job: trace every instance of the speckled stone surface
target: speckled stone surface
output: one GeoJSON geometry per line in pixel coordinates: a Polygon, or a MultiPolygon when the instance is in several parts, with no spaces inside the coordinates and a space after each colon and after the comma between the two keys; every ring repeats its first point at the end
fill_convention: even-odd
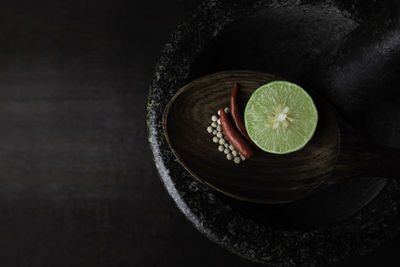
{"type": "MultiPolygon", "coordinates": [[[[332,1],[241,1],[205,1],[194,12],[191,18],[177,28],[165,46],[155,70],[148,101],[148,119],[149,140],[157,169],[166,188],[178,207],[201,233],[230,251],[243,257],[272,266],[324,266],[339,262],[349,256],[362,255],[376,248],[398,232],[400,225],[398,206],[400,202],[399,185],[394,181],[389,182],[374,200],[349,219],[317,228],[285,227],[278,227],[267,220],[260,221],[248,215],[242,210],[238,209],[229,200],[194,180],[184,168],[179,165],[164,139],[161,120],[166,104],[179,88],[187,83],[191,65],[207,44],[211,40],[230,23],[263,8],[291,5],[332,5],[332,1]]],[[[356,19],[365,12],[356,5],[342,4],[347,2],[340,1],[337,11],[356,19]]],[[[364,1],[370,4],[375,1],[364,1]]]]}

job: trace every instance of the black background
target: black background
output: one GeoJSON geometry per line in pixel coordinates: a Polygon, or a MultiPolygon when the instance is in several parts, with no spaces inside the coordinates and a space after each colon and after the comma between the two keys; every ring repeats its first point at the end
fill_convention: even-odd
{"type": "MultiPolygon", "coordinates": [[[[148,89],[153,69],[164,43],[174,28],[186,17],[196,1],[160,0],[107,1],[83,0],[78,1],[58,0],[1,1],[0,10],[0,171],[0,266],[97,266],[260,266],[229,253],[199,234],[179,211],[168,195],[157,175],[148,145],[145,112],[148,89]]],[[[344,266],[399,266],[399,237],[379,250],[363,258],[349,259],[344,266]]]]}

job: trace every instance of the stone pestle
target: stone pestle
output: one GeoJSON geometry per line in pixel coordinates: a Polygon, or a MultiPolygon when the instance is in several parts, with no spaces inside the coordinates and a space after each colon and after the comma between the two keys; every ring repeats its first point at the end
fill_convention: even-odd
{"type": "Polygon", "coordinates": [[[387,147],[400,148],[400,92],[399,88],[400,82],[400,3],[389,2],[385,5],[381,6],[380,11],[365,20],[353,31],[334,49],[330,49],[322,63],[321,71],[322,83],[320,87],[320,91],[351,124],[375,142],[387,147]]]}

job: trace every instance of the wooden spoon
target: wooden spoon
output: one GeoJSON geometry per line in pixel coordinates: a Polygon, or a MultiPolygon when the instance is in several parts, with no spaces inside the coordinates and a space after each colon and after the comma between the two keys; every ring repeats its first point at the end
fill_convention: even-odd
{"type": "Polygon", "coordinates": [[[286,155],[275,155],[259,151],[254,157],[238,165],[226,159],[224,154],[217,150],[218,145],[212,142],[213,135],[207,133],[206,129],[219,108],[229,106],[229,98],[234,82],[238,82],[241,87],[240,105],[242,110],[253,91],[260,86],[278,78],[269,74],[247,71],[226,71],[203,77],[190,83],[179,90],[166,107],[163,117],[163,128],[168,144],[180,163],[198,180],[225,194],[241,200],[260,203],[280,203],[293,201],[305,197],[318,188],[322,188],[347,179],[362,177],[374,177],[397,178],[400,171],[398,160],[400,154],[398,150],[382,147],[373,143],[353,127],[335,111],[333,107],[317,95],[311,93],[319,113],[319,120],[317,130],[313,138],[302,150],[286,155]]]}

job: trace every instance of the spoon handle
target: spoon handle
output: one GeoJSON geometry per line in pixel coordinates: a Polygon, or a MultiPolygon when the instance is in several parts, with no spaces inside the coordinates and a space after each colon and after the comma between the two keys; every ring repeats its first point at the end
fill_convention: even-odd
{"type": "Polygon", "coordinates": [[[356,130],[343,120],[339,119],[341,131],[341,148],[337,163],[334,172],[334,177],[340,177],[340,179],[362,177],[371,177],[400,178],[400,150],[384,147],[374,143],[356,130]]]}

